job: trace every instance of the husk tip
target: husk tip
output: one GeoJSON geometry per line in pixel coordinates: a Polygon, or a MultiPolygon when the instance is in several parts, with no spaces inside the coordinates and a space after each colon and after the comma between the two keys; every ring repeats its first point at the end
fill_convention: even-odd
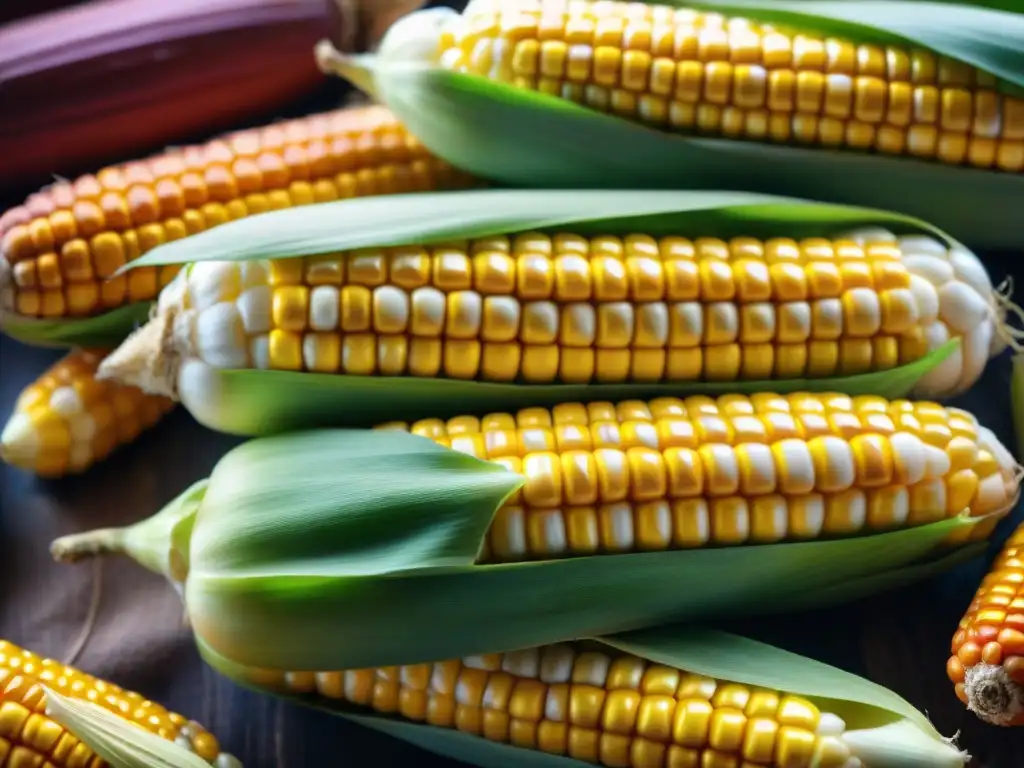
{"type": "Polygon", "coordinates": [[[125,528],[102,528],[91,531],[63,536],[52,541],[50,545],[50,554],[57,563],[70,564],[101,556],[125,553],[125,528]]]}
{"type": "Polygon", "coordinates": [[[331,75],[344,77],[343,68],[343,63],[346,57],[338,49],[331,40],[325,38],[317,42],[314,47],[314,57],[321,72],[326,75],[331,75]]]}
{"type": "Polygon", "coordinates": [[[168,337],[173,333],[174,312],[157,314],[149,321],[136,330],[102,361],[95,376],[100,380],[111,380],[138,388],[151,395],[161,395],[177,400],[175,367],[173,356],[166,354],[168,337]]]}

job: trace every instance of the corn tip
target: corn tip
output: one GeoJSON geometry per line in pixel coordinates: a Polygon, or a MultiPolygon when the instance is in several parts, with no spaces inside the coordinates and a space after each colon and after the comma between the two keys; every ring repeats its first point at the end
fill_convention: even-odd
{"type": "Polygon", "coordinates": [[[118,347],[106,357],[97,369],[96,376],[97,380],[112,380],[122,384],[133,386],[150,395],[160,395],[177,400],[175,385],[176,357],[167,353],[167,339],[173,333],[175,312],[170,311],[164,314],[159,314],[134,332],[118,347]]]}
{"type": "Polygon", "coordinates": [[[30,468],[35,457],[38,447],[36,432],[28,415],[22,412],[15,411],[0,434],[0,461],[21,468],[30,468]]]}

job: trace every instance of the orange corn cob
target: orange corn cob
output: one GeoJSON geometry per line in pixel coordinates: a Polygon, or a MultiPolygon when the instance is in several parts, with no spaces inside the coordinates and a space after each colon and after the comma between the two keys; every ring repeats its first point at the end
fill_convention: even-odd
{"type": "Polygon", "coordinates": [[[127,691],[51,659],[45,659],[0,638],[0,768],[107,768],[108,764],[75,736],[46,715],[45,686],[64,696],[91,702],[191,751],[215,768],[241,768],[241,763],[233,756],[222,752],[216,738],[199,724],[144,698],[137,693],[127,691]]]}
{"type": "Polygon", "coordinates": [[[980,586],[953,639],[952,652],[947,664],[947,674],[954,684],[957,696],[983,721],[1002,726],[1024,726],[1024,524],[1021,524],[1010,538],[980,586]]]}
{"type": "Polygon", "coordinates": [[[173,406],[173,401],[163,397],[148,395],[134,387],[95,378],[96,369],[108,351],[79,349],[67,354],[24,390],[17,400],[11,417],[0,436],[0,457],[6,462],[47,478],[83,471],[104,458],[119,446],[131,442],[143,431],[155,425],[173,406]]]}
{"type": "Polygon", "coordinates": [[[23,317],[54,318],[91,316],[131,303],[153,300],[181,266],[140,268],[114,278],[120,266],[159,245],[253,213],[311,203],[378,194],[435,190],[469,185],[470,179],[429,154],[384,107],[372,106],[335,111],[231,134],[203,145],[181,148],[146,160],[113,167],[47,188],[0,217],[0,310],[23,317]]]}

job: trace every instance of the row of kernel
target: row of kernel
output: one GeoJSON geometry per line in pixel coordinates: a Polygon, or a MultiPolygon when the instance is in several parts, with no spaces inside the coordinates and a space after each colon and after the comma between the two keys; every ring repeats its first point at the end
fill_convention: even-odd
{"type": "Polygon", "coordinates": [[[482,458],[493,459],[526,455],[536,452],[592,451],[607,448],[623,450],[641,448],[663,451],[673,448],[697,449],[715,442],[734,447],[748,445],[768,446],[784,440],[850,440],[859,436],[875,434],[891,438],[899,431],[904,435],[899,439],[914,441],[912,449],[923,453],[926,445],[948,452],[950,468],[956,470],[973,467],[979,460],[979,450],[975,438],[964,432],[955,436],[947,425],[919,425],[916,432],[911,424],[897,424],[887,416],[869,415],[863,418],[847,413],[824,415],[808,413],[794,415],[773,413],[759,417],[742,415],[731,419],[702,414],[691,419],[672,416],[656,421],[596,421],[592,423],[500,428],[492,426],[480,431],[453,433],[423,425],[414,425],[413,431],[437,439],[445,439],[451,448],[482,458]]]}
{"type": "Polygon", "coordinates": [[[74,214],[71,220],[96,218],[82,215],[97,207],[108,215],[107,226],[114,229],[153,222],[211,202],[225,202],[245,194],[285,188],[292,182],[305,182],[383,165],[403,164],[428,158],[424,150],[414,151],[402,133],[395,139],[365,134],[358,137],[340,137],[289,146],[283,152],[263,151],[253,137],[232,137],[167,155],[102,170],[98,174],[79,177],[74,183],[64,182],[28,198],[18,224],[28,224],[31,217],[44,219],[61,212],[74,214]]]}
{"type": "Polygon", "coordinates": [[[286,286],[275,288],[269,302],[261,298],[263,289],[254,289],[251,295],[243,294],[238,305],[248,332],[265,332],[271,328],[300,333],[307,331],[359,333],[366,332],[502,342],[517,340],[530,344],[562,344],[570,347],[643,348],[714,346],[728,344],[801,343],[811,340],[866,339],[912,333],[936,318],[920,318],[916,296],[908,288],[879,292],[866,288],[850,289],[838,299],[737,304],[731,301],[642,302],[617,301],[557,303],[549,300],[521,300],[515,296],[484,296],[470,289],[445,293],[434,287],[417,288],[410,292],[393,286],[366,287],[349,285],[339,288],[332,286],[286,286]]]}
{"type": "Polygon", "coordinates": [[[776,347],[770,344],[750,345],[728,344],[712,347],[629,349],[605,348],[572,348],[555,345],[528,345],[392,335],[319,333],[307,334],[276,330],[252,337],[247,350],[241,337],[227,364],[223,363],[225,351],[200,347],[200,356],[217,367],[243,367],[251,362],[255,367],[364,375],[407,375],[464,379],[585,382],[660,381],[756,381],[799,378],[803,376],[856,375],[874,370],[885,370],[920,358],[916,341],[907,346],[903,338],[849,339],[838,342],[822,341],[776,347]]]}
{"type": "Polygon", "coordinates": [[[566,556],[583,556],[601,553],[617,553],[814,540],[823,537],[847,536],[933,522],[964,511],[973,499],[971,480],[946,484],[937,478],[910,486],[889,486],[871,490],[853,489],[837,493],[787,497],[776,493],[754,497],[734,496],[583,505],[552,508],[508,505],[498,511],[487,534],[491,553],[484,562],[505,562],[566,556]]]}
{"type": "MultiPolygon", "coordinates": [[[[433,283],[437,287],[469,287],[466,282],[498,256],[545,257],[550,261],[572,256],[613,258],[617,260],[702,261],[709,259],[764,262],[770,266],[782,263],[796,265],[818,262],[835,262],[833,269],[875,272],[874,264],[866,267],[851,266],[848,262],[898,261],[902,256],[897,242],[871,241],[862,244],[849,239],[805,238],[801,240],[779,237],[766,240],[740,236],[726,240],[710,237],[689,238],[678,236],[654,237],[642,234],[633,234],[622,237],[611,235],[588,237],[563,232],[549,235],[532,231],[510,236],[502,235],[427,247],[419,245],[359,249],[343,253],[272,261],[270,280],[273,285],[330,284],[354,283],[372,286],[390,283],[410,289],[433,283]],[[470,259],[478,256],[486,257],[471,264],[470,259]]],[[[512,271],[518,276],[520,257],[507,261],[498,258],[490,269],[496,272],[512,271]]],[[[549,271],[550,267],[527,261],[527,268],[549,271]]]]}
{"type": "MultiPolygon", "coordinates": [[[[909,289],[912,280],[906,266],[894,260],[768,264],[761,260],[687,259],[662,260],[657,256],[631,255],[622,260],[613,256],[564,253],[554,257],[538,254],[511,255],[495,251],[468,255],[459,251],[436,251],[432,257],[423,252],[419,254],[356,253],[346,258],[309,260],[289,259],[273,261],[268,280],[277,288],[317,288],[337,290],[342,287],[379,288],[388,285],[408,292],[427,288],[446,293],[474,290],[482,295],[513,295],[524,300],[598,301],[644,301],[673,300],[736,301],[743,303],[839,298],[854,290],[888,291],[909,289]]],[[[905,293],[893,297],[907,302],[905,293]]]]}
{"type": "Polygon", "coordinates": [[[188,234],[230,220],[265,211],[318,202],[395,192],[432,189],[456,181],[457,175],[446,163],[426,157],[409,163],[388,163],[317,176],[312,179],[283,180],[278,188],[263,189],[262,181],[251,176],[239,178],[224,166],[214,165],[206,169],[201,180],[202,186],[187,195],[170,180],[160,182],[165,193],[161,199],[154,190],[144,186],[133,186],[126,192],[107,192],[96,201],[79,199],[68,209],[60,209],[47,216],[11,228],[4,236],[1,248],[5,257],[15,263],[39,253],[58,249],[77,238],[86,240],[107,232],[124,233],[133,228],[176,226],[163,220],[169,218],[188,234]],[[200,224],[187,230],[189,219],[200,224]]]}
{"type": "MultiPolygon", "coordinates": [[[[713,442],[696,448],[668,448],[662,451],[644,447],[621,449],[570,450],[560,454],[550,451],[537,451],[502,459],[526,477],[521,493],[525,504],[534,507],[612,503],[628,500],[639,502],[703,496],[766,495],[777,493],[796,497],[814,492],[835,493],[855,488],[874,488],[891,485],[908,486],[945,477],[952,471],[948,454],[903,432],[890,437],[869,433],[846,440],[832,436],[784,439],[770,444],[746,443],[735,446],[713,442]]],[[[484,457],[484,441],[465,436],[453,438],[451,442],[465,447],[476,441],[473,454],[484,457]]]]}
{"type": "Polygon", "coordinates": [[[631,399],[618,402],[598,401],[583,403],[562,403],[550,409],[535,407],[526,408],[513,413],[492,413],[482,417],[462,416],[445,421],[427,418],[411,425],[412,432],[430,437],[452,436],[488,430],[579,425],[588,425],[600,422],[624,424],[631,421],[655,421],[668,418],[693,420],[705,416],[720,416],[731,420],[737,417],[776,413],[789,414],[813,413],[822,415],[841,413],[862,416],[916,414],[929,421],[959,420],[973,427],[974,417],[959,409],[948,409],[940,404],[927,401],[891,400],[871,395],[851,396],[840,393],[816,393],[798,392],[789,394],[759,393],[752,395],[732,394],[719,396],[693,395],[684,398],[660,397],[648,401],[631,399]]]}
{"type": "Polygon", "coordinates": [[[57,318],[67,316],[86,316],[102,309],[114,309],[129,303],[148,301],[156,298],[160,290],[171,281],[180,267],[175,266],[160,268],[142,268],[130,271],[124,275],[97,282],[70,284],[63,289],[41,291],[29,289],[17,291],[14,298],[14,307],[19,315],[27,317],[57,318]]]}

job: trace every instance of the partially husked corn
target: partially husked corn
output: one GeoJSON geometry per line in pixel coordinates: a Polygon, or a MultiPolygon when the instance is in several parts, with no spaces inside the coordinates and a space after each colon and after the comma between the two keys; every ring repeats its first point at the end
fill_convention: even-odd
{"type": "Polygon", "coordinates": [[[923,525],[965,513],[997,518],[1010,510],[1020,493],[1021,469],[995,436],[965,411],[928,402],[800,393],[787,396],[772,395],[671,398],[642,401],[575,403],[474,417],[387,424],[380,428],[408,430],[466,454],[501,464],[526,478],[523,486],[498,510],[488,532],[481,562],[506,562],[535,559],[840,538],[923,525]]]}
{"type": "Polygon", "coordinates": [[[11,417],[0,436],[0,460],[49,478],[81,472],[105,458],[117,447],[131,442],[143,431],[155,425],[175,404],[169,398],[146,394],[136,387],[96,379],[95,374],[107,351],[95,349],[75,349],[63,357],[21,393],[15,404],[11,417]]]}
{"type": "Polygon", "coordinates": [[[143,267],[118,276],[116,270],[159,245],[254,213],[357,196],[449,189],[469,185],[469,179],[428,153],[385,108],[373,106],[344,109],[231,134],[205,144],[176,149],[150,159],[109,168],[40,191],[0,218],[0,310],[23,317],[40,318],[88,317],[132,303],[152,300],[177,273],[181,266],[143,267]]]}
{"type": "Polygon", "coordinates": [[[342,702],[409,721],[461,731],[495,742],[572,758],[610,768],[796,768],[861,768],[863,762],[855,755],[855,743],[846,743],[847,723],[804,697],[709,678],[602,647],[564,643],[539,648],[433,663],[354,670],[285,673],[250,669],[250,682],[289,694],[307,694],[327,702],[342,702]]]}
{"type": "MultiPolygon", "coordinates": [[[[1009,173],[1024,172],[1024,99],[1002,91],[995,75],[924,49],[868,43],[764,24],[735,16],[665,5],[597,0],[475,0],[456,22],[442,28],[436,56],[442,67],[545,93],[664,130],[705,136],[872,152],[1009,173]]],[[[420,20],[410,16],[404,23],[414,27],[420,20]]]]}
{"type": "Polygon", "coordinates": [[[1024,523],[1014,532],[984,578],[953,639],[946,671],[960,700],[986,722],[1004,726],[1024,726],[1024,523]]]}
{"type": "Polygon", "coordinates": [[[47,716],[44,686],[66,697],[91,702],[137,725],[194,753],[215,768],[241,768],[241,763],[232,755],[222,752],[216,738],[199,724],[131,692],[53,660],[41,657],[0,638],[0,768],[107,768],[108,763],[72,734],[47,716]]]}
{"type": "Polygon", "coordinates": [[[961,345],[944,363],[921,377],[915,393],[927,397],[945,397],[969,389],[1003,341],[1003,300],[974,254],[927,237],[866,230],[831,239],[670,237],[520,233],[448,244],[384,248],[266,261],[196,263],[161,293],[158,315],[174,314],[182,329],[170,341],[169,354],[197,358],[215,368],[252,368],[360,375],[436,377],[497,382],[576,383],[779,380],[843,376],[882,371],[917,361],[955,337],[961,345]]]}

